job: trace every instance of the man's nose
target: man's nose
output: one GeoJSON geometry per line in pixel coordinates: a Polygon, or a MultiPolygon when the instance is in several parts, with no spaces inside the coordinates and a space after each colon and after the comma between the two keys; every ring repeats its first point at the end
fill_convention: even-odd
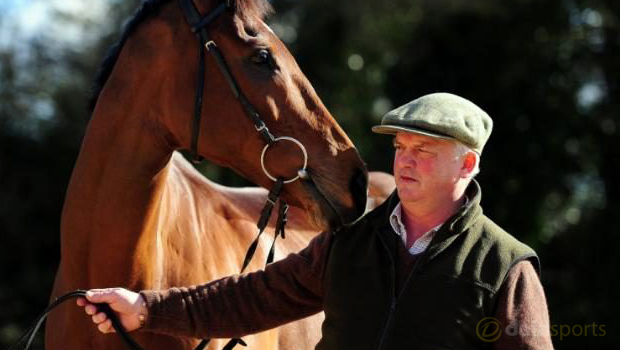
{"type": "Polygon", "coordinates": [[[397,156],[395,160],[398,166],[403,167],[414,167],[417,163],[415,157],[412,153],[407,152],[398,156],[397,156]]]}

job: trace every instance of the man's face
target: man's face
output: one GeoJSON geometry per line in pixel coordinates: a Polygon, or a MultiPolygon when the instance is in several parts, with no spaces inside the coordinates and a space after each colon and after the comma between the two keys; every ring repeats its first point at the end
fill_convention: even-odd
{"type": "Polygon", "coordinates": [[[394,175],[399,196],[402,202],[416,202],[442,199],[451,195],[461,174],[462,162],[457,153],[457,147],[454,142],[413,133],[403,132],[398,132],[394,139],[395,154],[394,161],[394,175]]]}

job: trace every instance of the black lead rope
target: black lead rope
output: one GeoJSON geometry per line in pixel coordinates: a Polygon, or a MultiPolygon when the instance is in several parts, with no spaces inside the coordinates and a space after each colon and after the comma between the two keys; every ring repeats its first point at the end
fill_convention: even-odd
{"type": "MultiPolygon", "coordinates": [[[[265,265],[273,262],[276,238],[280,235],[284,238],[284,230],[287,220],[288,205],[281,199],[279,199],[279,195],[283,186],[284,182],[283,178],[278,178],[274,186],[269,192],[267,200],[262,210],[257,224],[258,232],[257,236],[248,249],[241,268],[240,273],[243,273],[251,261],[256,251],[260,238],[266,227],[271,216],[274,206],[278,200],[280,203],[275,233],[265,265]]],[[[239,344],[246,346],[242,339],[238,338],[232,338],[222,350],[228,350],[233,349],[235,345],[239,344]]]]}
{"type": "MultiPolygon", "coordinates": [[[[33,340],[39,329],[50,312],[64,302],[73,299],[81,297],[86,298],[86,290],[77,290],[63,295],[57,298],[39,315],[34,323],[9,350],[17,349],[18,346],[26,341],[26,345],[21,349],[27,350],[31,347],[33,340]]],[[[116,314],[107,303],[100,303],[95,304],[98,312],[104,312],[109,320],[110,319],[113,327],[116,332],[128,349],[133,350],[144,350],[129,334],[122,325],[116,314]]],[[[202,340],[194,350],[204,350],[209,341],[210,340],[202,340]]]]}
{"type": "Polygon", "coordinates": [[[223,349],[224,350],[231,350],[238,344],[242,345],[243,346],[247,346],[247,345],[242,339],[238,338],[233,338],[235,339],[232,339],[227,343],[223,349]]]}
{"type": "Polygon", "coordinates": [[[266,266],[267,265],[274,261],[275,245],[278,236],[281,236],[284,240],[285,236],[285,228],[287,221],[288,204],[281,199],[280,198],[280,203],[277,222],[274,236],[269,252],[266,262],[266,266]]]}
{"type": "MultiPolygon", "coordinates": [[[[288,204],[278,197],[285,181],[279,177],[271,190],[268,195],[267,201],[261,212],[259,220],[257,224],[258,234],[250,246],[247,252],[241,270],[241,274],[245,270],[251,261],[259,243],[260,238],[268,223],[276,203],[279,201],[279,208],[274,237],[266,261],[266,265],[274,261],[275,245],[278,235],[285,239],[285,228],[287,221],[288,204]]],[[[31,346],[35,336],[50,312],[58,306],[67,300],[86,296],[86,290],[77,290],[56,298],[37,318],[35,322],[9,350],[17,349],[18,345],[27,342],[23,350],[28,350],[31,346]]],[[[144,350],[129,334],[122,325],[116,314],[107,303],[95,304],[99,312],[104,312],[111,321],[113,327],[128,349],[133,350],[144,350]]],[[[232,338],[222,350],[231,350],[237,345],[248,346],[241,338],[232,338]]],[[[204,350],[210,341],[210,339],[203,339],[194,350],[204,350]]]]}
{"type": "MultiPolygon", "coordinates": [[[[248,249],[240,271],[242,274],[249,264],[255,252],[259,242],[259,240],[267,225],[283,185],[283,179],[279,178],[272,189],[270,191],[266,202],[261,212],[260,217],[257,224],[258,232],[257,236],[248,249]]],[[[279,232],[276,229],[276,235],[274,238],[274,242],[279,232]]]]}
{"type": "MultiPolygon", "coordinates": [[[[46,318],[51,311],[64,302],[70,299],[82,297],[86,297],[86,290],[76,290],[55,299],[36,320],[32,327],[27,330],[17,343],[10,347],[9,350],[17,349],[17,346],[27,340],[26,344],[23,350],[28,350],[32,344],[33,341],[36,334],[46,318]]],[[[104,312],[111,321],[114,329],[127,347],[132,350],[144,350],[128,333],[124,328],[115,313],[111,309],[109,305],[105,303],[96,304],[98,311],[104,312]]],[[[197,347],[196,350],[202,350],[202,348],[197,347]]]]}

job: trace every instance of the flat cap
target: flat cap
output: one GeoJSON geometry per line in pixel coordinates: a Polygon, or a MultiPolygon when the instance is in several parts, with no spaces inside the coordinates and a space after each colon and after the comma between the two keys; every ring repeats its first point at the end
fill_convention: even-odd
{"type": "Polygon", "coordinates": [[[395,134],[402,131],[416,133],[433,137],[458,140],[480,154],[492,131],[493,123],[488,114],[469,100],[450,93],[433,93],[418,98],[383,115],[380,125],[372,127],[372,132],[384,134],[395,134]]]}

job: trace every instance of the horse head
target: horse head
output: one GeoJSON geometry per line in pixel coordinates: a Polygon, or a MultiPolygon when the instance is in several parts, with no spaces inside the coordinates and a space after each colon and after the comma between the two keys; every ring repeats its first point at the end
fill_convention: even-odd
{"type": "MultiPolygon", "coordinates": [[[[282,196],[289,203],[307,210],[314,222],[324,227],[345,224],[354,220],[364,212],[367,190],[367,171],[353,144],[326,108],[288,50],[262,19],[271,9],[266,1],[248,0],[237,0],[232,6],[225,9],[206,26],[212,47],[216,46],[230,76],[223,72],[216,57],[207,48],[196,44],[197,40],[179,7],[158,18],[159,23],[143,33],[145,41],[158,40],[158,62],[166,83],[154,88],[160,90],[163,120],[168,139],[175,148],[192,149],[192,121],[196,83],[201,73],[199,50],[204,50],[205,78],[200,121],[196,126],[199,130],[196,147],[198,154],[218,164],[229,167],[244,177],[261,186],[269,188],[274,184],[261,167],[261,154],[264,150],[264,169],[275,178],[294,179],[307,160],[306,172],[310,175],[311,181],[300,179],[284,185],[282,196]],[[265,150],[266,143],[257,131],[258,127],[243,104],[250,107],[276,138],[286,136],[299,142],[286,139],[275,142],[265,150]],[[234,83],[247,103],[239,100],[234,87],[228,88],[234,83]]],[[[197,11],[203,15],[213,12],[220,1],[195,1],[197,11]]]]}

